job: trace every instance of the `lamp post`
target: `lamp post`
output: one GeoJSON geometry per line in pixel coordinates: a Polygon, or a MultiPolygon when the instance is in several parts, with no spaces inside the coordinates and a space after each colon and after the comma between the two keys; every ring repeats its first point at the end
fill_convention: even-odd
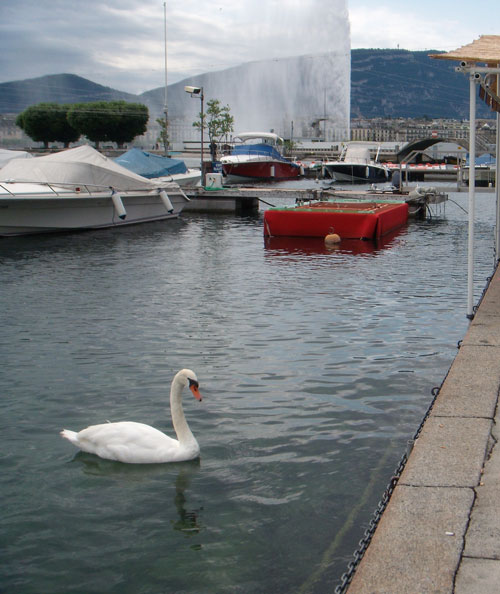
{"type": "Polygon", "coordinates": [[[201,101],[200,126],[201,132],[201,165],[200,169],[201,175],[201,183],[203,187],[205,184],[205,180],[203,164],[204,162],[204,152],[203,148],[204,140],[204,96],[203,87],[184,86],[185,92],[189,93],[193,97],[199,97],[201,101]]]}

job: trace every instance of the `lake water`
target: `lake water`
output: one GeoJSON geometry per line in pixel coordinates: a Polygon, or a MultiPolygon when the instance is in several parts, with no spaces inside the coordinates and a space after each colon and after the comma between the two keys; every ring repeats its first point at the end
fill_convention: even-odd
{"type": "MultiPolygon", "coordinates": [[[[282,239],[264,242],[261,217],[185,215],[181,219],[114,230],[0,240],[2,334],[0,494],[2,501],[0,591],[19,594],[162,593],[323,593],[335,589],[404,451],[432,400],[431,388],[441,384],[467,328],[466,307],[467,214],[450,201],[444,217],[412,223],[382,243],[344,242],[338,249],[326,250],[322,241],[282,239]],[[141,420],[171,434],[168,400],[170,380],[184,366],[196,371],[204,398],[201,404],[185,393],[185,413],[202,450],[199,462],[144,466],[124,465],[81,454],[58,435],[61,428],[78,429],[108,420],[141,420]]],[[[494,194],[477,194],[477,298],[493,269],[494,194]]],[[[449,195],[467,209],[467,194],[449,195]]]]}

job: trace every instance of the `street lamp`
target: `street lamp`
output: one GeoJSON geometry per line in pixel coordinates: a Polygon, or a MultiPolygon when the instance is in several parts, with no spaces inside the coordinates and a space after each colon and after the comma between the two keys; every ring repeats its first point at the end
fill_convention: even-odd
{"type": "Polygon", "coordinates": [[[201,183],[203,187],[205,183],[204,170],[203,168],[204,158],[203,146],[204,142],[204,96],[203,87],[185,86],[184,88],[185,92],[189,93],[193,97],[199,97],[201,101],[201,114],[200,112],[201,124],[200,128],[201,130],[201,165],[200,169],[201,175],[201,183]]]}

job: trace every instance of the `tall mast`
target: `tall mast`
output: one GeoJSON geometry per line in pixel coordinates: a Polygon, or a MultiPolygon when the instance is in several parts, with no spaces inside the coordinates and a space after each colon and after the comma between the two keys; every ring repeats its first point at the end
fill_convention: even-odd
{"type": "Polygon", "coordinates": [[[164,129],[165,137],[165,141],[164,145],[165,151],[165,155],[168,156],[168,147],[169,143],[168,134],[168,115],[167,92],[167,30],[166,7],[166,2],[163,3],[164,9],[164,67],[165,71],[164,98],[164,108],[165,130],[164,129]]]}

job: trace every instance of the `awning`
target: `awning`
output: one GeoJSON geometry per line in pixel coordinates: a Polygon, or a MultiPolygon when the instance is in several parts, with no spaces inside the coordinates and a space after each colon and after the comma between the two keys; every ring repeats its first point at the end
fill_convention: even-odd
{"type": "MultiPolygon", "coordinates": [[[[449,52],[440,54],[430,54],[430,58],[468,62],[481,63],[492,68],[500,67],[500,35],[481,35],[479,38],[471,43],[449,52]]],[[[498,78],[496,74],[490,74],[486,73],[484,77],[479,83],[479,95],[481,99],[485,101],[492,110],[500,113],[500,101],[498,85],[498,78]]]]}

